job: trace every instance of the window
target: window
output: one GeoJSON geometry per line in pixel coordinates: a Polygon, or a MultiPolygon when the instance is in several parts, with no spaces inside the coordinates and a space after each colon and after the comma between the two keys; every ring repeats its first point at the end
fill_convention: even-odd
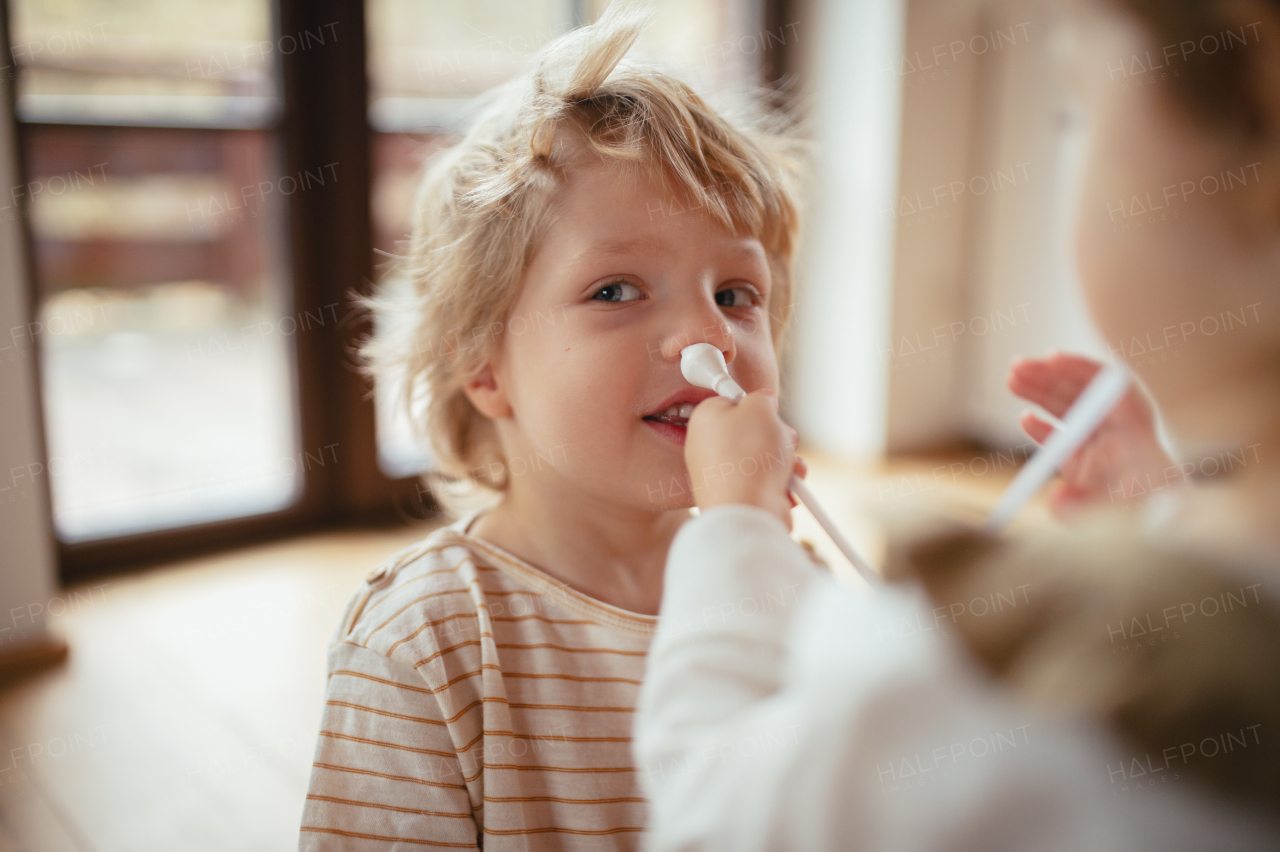
{"type": "Polygon", "coordinates": [[[115,3],[17,0],[12,5],[18,101],[29,180],[13,194],[26,196],[39,287],[37,320],[31,332],[39,335],[50,481],[56,530],[63,541],[74,542],[281,510],[300,495],[294,368],[289,338],[298,322],[288,287],[281,197],[296,179],[280,172],[278,136],[279,99],[270,6],[264,1],[115,3]]]}
{"type": "Polygon", "coordinates": [[[351,368],[350,351],[365,330],[350,298],[371,280],[367,134],[355,131],[366,117],[363,4],[353,0],[318,5],[300,0],[237,0],[216,4],[147,0],[123,6],[103,0],[16,0],[7,7],[26,180],[10,194],[10,207],[29,216],[38,316],[26,332],[40,352],[49,476],[64,580],[342,520],[391,517],[416,484],[382,477],[374,461],[373,410],[364,380],[351,368]]]}

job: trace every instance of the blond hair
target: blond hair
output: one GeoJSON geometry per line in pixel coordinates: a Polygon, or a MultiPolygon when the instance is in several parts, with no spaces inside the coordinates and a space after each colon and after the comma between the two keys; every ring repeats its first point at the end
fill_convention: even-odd
{"type": "Polygon", "coordinates": [[[613,4],[597,23],[570,32],[544,48],[535,59],[531,72],[486,94],[486,103],[463,139],[431,160],[415,198],[412,236],[398,269],[403,291],[387,286],[369,305],[397,321],[383,324],[361,351],[370,374],[397,377],[415,429],[427,440],[440,478],[501,492],[507,485],[506,465],[493,423],[474,408],[464,393],[465,383],[482,370],[496,350],[526,268],[539,245],[569,155],[562,127],[599,157],[629,167],[641,166],[733,233],[758,237],[769,259],[774,283],[769,309],[775,349],[790,315],[793,256],[800,226],[796,196],[805,143],[774,115],[733,123],[716,112],[688,86],[654,67],[624,61],[648,17],[647,3],[622,0],[613,4]]]}

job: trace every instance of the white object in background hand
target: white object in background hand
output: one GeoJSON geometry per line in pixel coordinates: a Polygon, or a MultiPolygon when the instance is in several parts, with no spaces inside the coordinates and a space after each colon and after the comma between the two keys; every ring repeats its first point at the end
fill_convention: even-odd
{"type": "Polygon", "coordinates": [[[1040,449],[1020,471],[1005,491],[986,522],[985,529],[993,534],[1003,531],[1018,513],[1057,472],[1062,464],[1088,439],[1125,395],[1130,385],[1130,375],[1124,366],[1113,364],[1101,369],[1066,413],[1059,428],[1051,434],[1040,449]]]}

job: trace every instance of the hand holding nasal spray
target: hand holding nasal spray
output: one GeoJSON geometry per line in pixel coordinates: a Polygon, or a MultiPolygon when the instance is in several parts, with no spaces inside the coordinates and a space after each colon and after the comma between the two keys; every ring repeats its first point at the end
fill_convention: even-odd
{"type": "MultiPolygon", "coordinates": [[[[724,357],[719,349],[709,343],[697,343],[683,349],[681,355],[681,369],[685,379],[695,386],[711,390],[719,395],[735,401],[745,396],[745,392],[729,375],[724,357]]],[[[874,584],[880,579],[879,575],[845,538],[822,508],[802,480],[793,474],[788,484],[788,490],[807,508],[836,546],[865,580],[874,584]]]]}

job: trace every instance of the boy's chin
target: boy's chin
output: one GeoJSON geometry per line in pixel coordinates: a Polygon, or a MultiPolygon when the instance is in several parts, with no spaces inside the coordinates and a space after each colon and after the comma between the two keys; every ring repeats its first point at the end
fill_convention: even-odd
{"type": "Polygon", "coordinates": [[[643,505],[655,511],[686,510],[694,506],[695,502],[688,475],[683,471],[669,473],[660,477],[656,476],[640,486],[638,496],[643,505]]]}

